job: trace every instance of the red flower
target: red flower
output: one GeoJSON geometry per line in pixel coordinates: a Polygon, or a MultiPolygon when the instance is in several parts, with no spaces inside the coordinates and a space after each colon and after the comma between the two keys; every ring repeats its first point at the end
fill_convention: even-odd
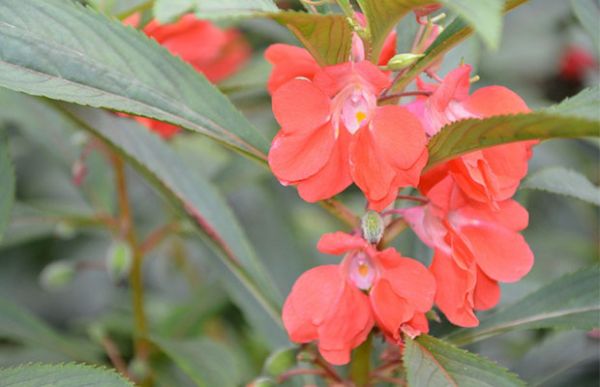
{"type": "MultiPolygon", "coordinates": [[[[189,63],[199,72],[203,73],[209,81],[216,83],[226,78],[239,70],[248,59],[250,55],[250,47],[237,30],[233,29],[220,29],[209,21],[199,20],[193,14],[188,14],[171,24],[161,24],[155,20],[151,21],[143,30],[146,35],[154,39],[173,54],[179,56],[183,60],[189,63]]],[[[146,118],[136,117],[137,121],[150,128],[166,139],[180,131],[177,126],[146,118]]],[[[139,13],[125,20],[125,24],[136,26],[139,24],[139,13]]]]}
{"type": "Polygon", "coordinates": [[[364,193],[372,209],[381,210],[394,200],[400,187],[418,184],[420,173],[426,162],[427,156],[425,134],[418,120],[404,108],[397,106],[377,106],[377,97],[391,82],[389,75],[368,61],[349,62],[320,69],[308,56],[307,52],[301,49],[275,45],[267,50],[266,57],[275,65],[269,84],[272,93],[273,113],[282,128],[273,141],[269,156],[270,167],[282,184],[292,184],[297,186],[300,196],[305,200],[311,202],[329,198],[342,191],[354,181],[364,193]]]}
{"type": "Polygon", "coordinates": [[[478,320],[472,310],[484,310],[495,306],[499,300],[500,290],[497,282],[515,282],[528,273],[533,264],[534,256],[520,232],[528,225],[528,212],[514,200],[499,202],[497,211],[491,210],[487,205],[470,200],[464,195],[449,175],[431,188],[427,195],[430,200],[429,204],[404,210],[403,215],[416,233],[425,244],[435,249],[434,259],[430,269],[436,279],[438,290],[435,301],[438,306],[451,322],[457,325],[470,327],[478,325],[478,320]]]}
{"type": "Polygon", "coordinates": [[[390,340],[400,343],[402,331],[413,337],[428,330],[428,323],[424,314],[431,308],[435,291],[435,283],[433,277],[423,265],[413,259],[402,257],[393,247],[378,252],[362,238],[339,232],[324,235],[318,243],[318,249],[324,253],[336,255],[348,252],[341,264],[320,266],[303,273],[293,287],[283,307],[283,323],[292,341],[302,343],[318,340],[319,351],[328,362],[338,365],[349,363],[350,351],[361,344],[367,337],[375,322],[390,340]]]}
{"type": "Polygon", "coordinates": [[[569,81],[582,82],[587,72],[598,68],[598,63],[595,57],[591,53],[584,49],[576,46],[571,46],[566,49],[561,58],[560,63],[560,76],[569,81]]]}
{"type": "MultiPolygon", "coordinates": [[[[423,176],[422,187],[426,191],[428,187],[436,183],[446,172],[450,173],[464,193],[474,200],[487,203],[494,207],[500,202],[513,196],[521,180],[527,174],[527,163],[532,154],[531,148],[538,141],[522,141],[488,148],[470,153],[450,161],[442,166],[435,172],[431,172],[423,176]]],[[[471,65],[463,65],[448,74],[439,86],[425,84],[419,81],[420,88],[434,92],[429,98],[421,98],[407,107],[419,116],[428,135],[433,136],[444,126],[455,121],[468,118],[480,118],[506,114],[524,113],[530,111],[525,103],[518,95],[506,88],[499,86],[491,86],[482,88],[469,95],[471,65]]]]}

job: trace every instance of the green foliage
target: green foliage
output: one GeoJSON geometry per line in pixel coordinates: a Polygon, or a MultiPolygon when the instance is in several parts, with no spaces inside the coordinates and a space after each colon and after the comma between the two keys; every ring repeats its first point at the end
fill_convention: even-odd
{"type": "Polygon", "coordinates": [[[445,5],[468,23],[482,38],[487,45],[492,48],[497,48],[500,41],[502,26],[502,11],[504,0],[441,0],[445,5]]]}
{"type": "Polygon", "coordinates": [[[343,16],[333,14],[327,15],[313,14],[292,11],[273,13],[268,16],[287,28],[293,33],[313,56],[320,65],[329,65],[347,61],[350,56],[352,33],[351,27],[343,16]]]}
{"type": "Polygon", "coordinates": [[[474,387],[487,386],[491,387],[512,386],[525,386],[525,383],[516,376],[505,369],[484,358],[456,347],[443,341],[427,335],[421,335],[415,340],[405,336],[405,347],[403,360],[409,387],[443,387],[447,386],[474,387]]]}
{"type": "Polygon", "coordinates": [[[521,189],[534,189],[546,191],[552,193],[564,195],[572,197],[600,206],[600,188],[592,184],[585,176],[578,172],[560,167],[553,167],[540,170],[528,176],[521,186],[521,189]]]}
{"type": "Polygon", "coordinates": [[[167,23],[172,22],[176,20],[182,15],[194,9],[194,4],[193,0],[156,0],[153,5],[153,9],[152,9],[154,17],[161,23],[167,23]]]}
{"type": "Polygon", "coordinates": [[[467,329],[461,329],[445,337],[451,342],[460,345],[472,343],[510,331],[537,328],[590,329],[597,327],[600,316],[600,301],[598,297],[600,293],[600,266],[596,265],[565,276],[554,281],[519,301],[483,319],[478,327],[467,329]]]}
{"type": "Polygon", "coordinates": [[[0,386],[36,387],[49,386],[71,387],[92,386],[133,387],[132,383],[121,376],[114,371],[104,368],[81,364],[69,363],[67,364],[32,364],[11,368],[0,369],[0,386]]]}
{"type": "Polygon", "coordinates": [[[133,260],[131,248],[125,241],[114,241],[110,247],[106,257],[106,264],[107,272],[113,281],[117,282],[127,277],[129,274],[133,260]]]}
{"type": "Polygon", "coordinates": [[[71,283],[75,275],[75,268],[73,262],[61,261],[55,261],[45,267],[40,276],[40,285],[45,289],[49,291],[58,291],[63,289],[71,283]]]}
{"type": "Polygon", "coordinates": [[[0,129],[0,239],[1,241],[5,229],[9,221],[14,200],[15,188],[15,178],[14,169],[10,157],[8,146],[8,140],[5,132],[0,129]]]}
{"type": "Polygon", "coordinates": [[[275,351],[269,355],[265,362],[264,367],[264,371],[269,375],[274,376],[278,376],[297,365],[297,360],[298,348],[294,346],[292,347],[287,347],[281,348],[275,351]]]}
{"type": "Polygon", "coordinates": [[[239,368],[235,356],[224,345],[207,338],[177,340],[179,341],[160,338],[153,338],[152,341],[161,348],[164,353],[168,356],[200,387],[204,386],[209,387],[215,386],[232,387],[239,385],[241,376],[239,373],[239,368]]]}
{"type": "Polygon", "coordinates": [[[23,92],[90,106],[107,108],[162,120],[197,131],[261,160],[268,148],[268,142],[221,93],[190,65],[173,56],[165,49],[141,33],[78,5],[59,0],[34,0],[25,2],[18,0],[7,0],[0,5],[0,38],[2,45],[0,52],[0,85],[23,92]]]}
{"type": "MultiPolygon", "coordinates": [[[[558,104],[545,109],[543,110],[548,113],[569,116],[574,116],[582,118],[586,118],[592,120],[600,121],[600,112],[597,107],[600,105],[600,85],[583,90],[575,96],[568,98],[558,104]]],[[[600,126],[598,126],[596,135],[600,135],[600,126]]]]}
{"type": "Polygon", "coordinates": [[[592,39],[596,54],[600,54],[600,35],[599,31],[600,25],[600,5],[597,0],[570,0],[575,14],[584,28],[592,39]]]}
{"type": "Polygon", "coordinates": [[[226,18],[256,15],[265,12],[275,12],[278,10],[273,0],[193,0],[196,5],[196,14],[201,18],[210,19],[228,17],[226,18]]]}

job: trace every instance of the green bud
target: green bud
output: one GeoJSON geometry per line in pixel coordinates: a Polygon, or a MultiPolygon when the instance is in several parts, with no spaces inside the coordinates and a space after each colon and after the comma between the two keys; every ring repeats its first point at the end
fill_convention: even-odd
{"type": "Polygon", "coordinates": [[[377,244],[381,239],[383,235],[384,229],[384,223],[382,218],[377,212],[373,211],[369,211],[361,218],[361,225],[363,236],[367,241],[373,244],[377,244]]]}
{"type": "Polygon", "coordinates": [[[56,236],[62,239],[69,239],[73,238],[76,234],[76,230],[71,223],[64,221],[60,221],[62,222],[57,223],[54,231],[56,236]]]}
{"type": "Polygon", "coordinates": [[[297,362],[297,347],[285,347],[277,350],[270,354],[270,355],[266,360],[264,365],[264,369],[266,373],[272,376],[278,376],[284,372],[295,366],[297,362]]]}
{"type": "Polygon", "coordinates": [[[415,63],[425,55],[423,54],[403,53],[396,55],[390,59],[385,67],[386,70],[401,70],[410,66],[415,63]]]}
{"type": "Polygon", "coordinates": [[[92,323],[87,329],[88,336],[96,343],[101,343],[104,338],[106,337],[106,333],[104,328],[101,324],[97,323],[92,323]]]}
{"type": "Polygon", "coordinates": [[[260,377],[255,379],[247,385],[250,387],[273,387],[277,385],[275,381],[272,379],[265,377],[260,377]]]}
{"type": "Polygon", "coordinates": [[[147,362],[138,358],[133,358],[129,364],[128,368],[128,372],[132,377],[135,381],[144,380],[149,374],[150,369],[147,362]]]}
{"type": "Polygon", "coordinates": [[[120,281],[128,275],[130,271],[132,263],[132,251],[128,244],[122,241],[115,241],[110,248],[106,260],[106,266],[109,277],[114,281],[120,281]]]}
{"type": "Polygon", "coordinates": [[[57,261],[46,266],[40,274],[40,285],[45,289],[49,291],[57,291],[63,289],[72,282],[75,274],[75,269],[72,263],[64,261],[57,261]]]}

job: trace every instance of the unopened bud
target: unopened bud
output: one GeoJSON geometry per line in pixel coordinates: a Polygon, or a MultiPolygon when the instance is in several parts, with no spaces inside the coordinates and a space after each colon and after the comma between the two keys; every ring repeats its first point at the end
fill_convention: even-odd
{"type": "Polygon", "coordinates": [[[122,241],[116,241],[110,248],[106,260],[106,266],[109,277],[116,282],[120,281],[128,275],[130,271],[132,263],[132,251],[128,244],[122,241]]]}
{"type": "Polygon", "coordinates": [[[285,347],[275,351],[266,359],[264,367],[265,372],[270,375],[274,376],[278,376],[296,365],[297,361],[297,347],[285,347]]]}
{"type": "Polygon", "coordinates": [[[57,223],[55,227],[54,232],[56,236],[62,239],[69,239],[73,238],[76,234],[76,230],[71,223],[70,223],[66,221],[61,221],[57,223]]]}
{"type": "Polygon", "coordinates": [[[149,374],[150,369],[147,362],[138,358],[134,358],[129,364],[128,368],[128,372],[132,377],[136,381],[144,380],[149,374]]]}
{"type": "Polygon", "coordinates": [[[49,291],[57,291],[63,289],[72,282],[75,274],[75,269],[72,263],[64,261],[58,261],[50,264],[44,268],[40,275],[40,285],[45,289],[49,291]]]}
{"type": "Polygon", "coordinates": [[[377,212],[373,211],[369,211],[361,218],[361,226],[364,239],[373,244],[377,244],[381,239],[383,235],[384,229],[384,223],[382,218],[377,212]]]}
{"type": "Polygon", "coordinates": [[[248,387],[273,387],[277,385],[275,381],[272,379],[265,377],[260,377],[253,380],[253,381],[248,384],[248,387]]]}
{"type": "Polygon", "coordinates": [[[424,54],[402,53],[403,54],[398,54],[391,58],[388,62],[385,67],[386,70],[401,70],[410,66],[415,63],[424,56],[424,54]]]}

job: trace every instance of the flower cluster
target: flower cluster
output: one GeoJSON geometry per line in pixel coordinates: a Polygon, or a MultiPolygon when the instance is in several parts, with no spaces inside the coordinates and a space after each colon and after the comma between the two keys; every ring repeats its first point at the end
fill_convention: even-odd
{"type": "MultiPolygon", "coordinates": [[[[345,63],[322,67],[302,48],[275,43],[266,52],[266,58],[274,66],[268,85],[274,115],[281,128],[273,140],[268,159],[272,171],[282,184],[295,186],[303,199],[312,202],[331,198],[354,183],[363,193],[370,209],[381,212],[384,219],[390,214],[399,214],[421,240],[435,252],[429,268],[411,258],[404,257],[393,248],[387,248],[367,235],[336,233],[324,235],[318,243],[318,251],[335,255],[345,254],[340,264],[319,266],[302,274],[293,287],[283,309],[284,325],[292,341],[302,343],[317,341],[321,355],[334,365],[349,362],[351,350],[361,344],[376,325],[390,343],[401,344],[402,333],[412,337],[429,331],[426,314],[435,303],[451,323],[471,328],[479,323],[474,311],[488,309],[496,305],[500,298],[499,282],[514,282],[526,275],[533,265],[533,254],[520,233],[528,224],[528,212],[511,198],[525,175],[535,141],[516,142],[475,151],[428,169],[427,142],[445,126],[459,120],[529,112],[528,107],[517,94],[502,86],[487,86],[470,93],[472,66],[462,64],[442,78],[436,76],[439,61],[424,71],[437,82],[429,83],[417,77],[414,101],[403,104],[389,104],[395,74],[365,59],[362,40],[355,35],[351,55],[345,63]],[[411,186],[422,194],[420,206],[392,209],[400,190],[411,186]]],[[[417,21],[430,30],[414,48],[413,52],[422,53],[441,29],[427,21],[427,15],[437,9],[437,5],[417,10],[417,21]]],[[[391,58],[390,47],[386,45],[385,58],[391,58]]],[[[386,64],[386,59],[377,58],[378,65],[386,64]]]]}

